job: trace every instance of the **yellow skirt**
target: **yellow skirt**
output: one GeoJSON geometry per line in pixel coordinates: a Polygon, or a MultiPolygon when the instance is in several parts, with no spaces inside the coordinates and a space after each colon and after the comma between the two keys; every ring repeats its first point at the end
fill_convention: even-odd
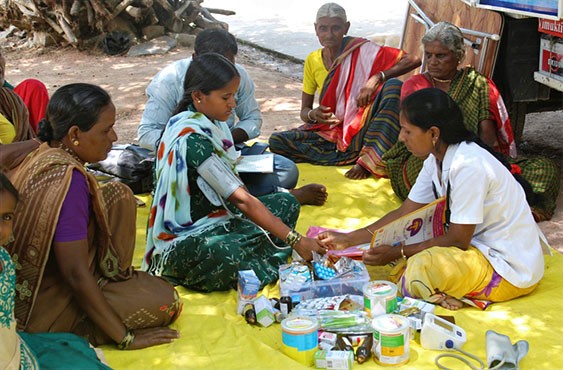
{"type": "Polygon", "coordinates": [[[489,303],[507,301],[530,293],[536,288],[537,284],[527,288],[519,288],[513,285],[500,276],[485,257],[477,248],[470,246],[466,251],[456,247],[433,247],[420,252],[395,266],[391,272],[391,280],[397,283],[401,295],[425,300],[431,302],[444,294],[458,299],[467,298],[475,302],[477,306],[483,309],[487,307],[489,303]]]}

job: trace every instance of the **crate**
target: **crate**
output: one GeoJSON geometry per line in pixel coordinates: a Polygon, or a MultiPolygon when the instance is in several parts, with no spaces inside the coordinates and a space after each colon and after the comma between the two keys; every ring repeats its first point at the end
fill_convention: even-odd
{"type": "MultiPolygon", "coordinates": [[[[363,263],[358,262],[358,271],[349,276],[345,276],[328,280],[313,280],[308,282],[302,283],[297,290],[292,290],[290,286],[280,278],[280,296],[290,296],[293,304],[302,301],[315,298],[319,298],[350,294],[363,296],[363,287],[365,283],[369,282],[370,278],[368,271],[363,263]]],[[[283,264],[280,268],[280,272],[288,266],[283,264]]]]}

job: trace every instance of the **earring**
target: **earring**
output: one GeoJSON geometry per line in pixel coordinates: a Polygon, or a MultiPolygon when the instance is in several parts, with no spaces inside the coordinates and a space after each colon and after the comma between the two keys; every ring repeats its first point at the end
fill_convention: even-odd
{"type": "Polygon", "coordinates": [[[79,145],[79,141],[76,139],[72,141],[72,143],[74,146],[78,146],[79,145]]]}
{"type": "Polygon", "coordinates": [[[201,102],[201,100],[198,99],[197,102],[199,105],[201,102]]]}
{"type": "Polygon", "coordinates": [[[7,242],[7,244],[13,243],[15,240],[14,236],[12,235],[14,234],[11,234],[7,242]]]}

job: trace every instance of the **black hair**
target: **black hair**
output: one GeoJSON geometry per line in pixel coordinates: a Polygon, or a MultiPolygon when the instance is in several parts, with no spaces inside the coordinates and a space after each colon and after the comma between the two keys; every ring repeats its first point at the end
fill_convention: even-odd
{"type": "Polygon", "coordinates": [[[174,111],[174,115],[186,110],[189,105],[193,103],[192,94],[195,91],[200,91],[206,95],[215,90],[222,88],[235,78],[240,76],[238,71],[234,65],[228,59],[221,55],[216,53],[205,53],[192,61],[186,73],[184,80],[184,93],[182,99],[174,111]]]}
{"type": "Polygon", "coordinates": [[[101,110],[111,103],[111,98],[107,92],[99,86],[83,83],[74,83],[62,87],[57,90],[50,99],[47,108],[45,118],[38,123],[38,136],[41,140],[49,142],[53,140],[59,141],[66,136],[70,128],[75,125],[79,127],[81,131],[87,131],[91,129],[98,120],[101,110]]]}
{"type": "MultiPolygon", "coordinates": [[[[457,103],[445,92],[436,88],[426,88],[417,91],[406,97],[401,103],[401,111],[410,123],[425,131],[434,126],[440,129],[440,136],[439,140],[449,145],[456,144],[463,142],[474,142],[486,150],[507,168],[510,173],[511,166],[507,159],[501,154],[494,150],[480,139],[477,134],[470,131],[465,127],[463,119],[463,114],[457,103]]],[[[527,201],[530,206],[534,205],[538,202],[530,184],[519,174],[513,173],[514,178],[521,185],[525,192],[527,201]]]]}
{"type": "Polygon", "coordinates": [[[1,171],[0,172],[0,193],[5,192],[7,192],[13,195],[16,200],[16,202],[19,198],[19,194],[17,190],[5,174],[1,171]]]}
{"type": "Polygon", "coordinates": [[[197,35],[194,47],[194,54],[197,56],[207,53],[217,53],[225,56],[228,54],[236,55],[238,52],[238,45],[235,37],[227,31],[223,29],[206,29],[197,35]]]}

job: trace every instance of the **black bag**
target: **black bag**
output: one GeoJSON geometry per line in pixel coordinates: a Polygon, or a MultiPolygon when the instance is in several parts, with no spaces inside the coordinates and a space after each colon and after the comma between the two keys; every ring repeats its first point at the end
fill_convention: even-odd
{"type": "Polygon", "coordinates": [[[125,53],[130,47],[130,38],[127,33],[118,31],[107,33],[104,37],[102,42],[103,46],[103,50],[106,54],[111,55],[116,55],[125,53]]]}
{"type": "Polygon", "coordinates": [[[129,186],[135,194],[150,193],[153,189],[153,173],[154,155],[152,151],[133,144],[118,144],[113,146],[106,159],[100,162],[88,164],[87,168],[95,172],[97,171],[114,177],[116,181],[122,182],[129,186]]]}

